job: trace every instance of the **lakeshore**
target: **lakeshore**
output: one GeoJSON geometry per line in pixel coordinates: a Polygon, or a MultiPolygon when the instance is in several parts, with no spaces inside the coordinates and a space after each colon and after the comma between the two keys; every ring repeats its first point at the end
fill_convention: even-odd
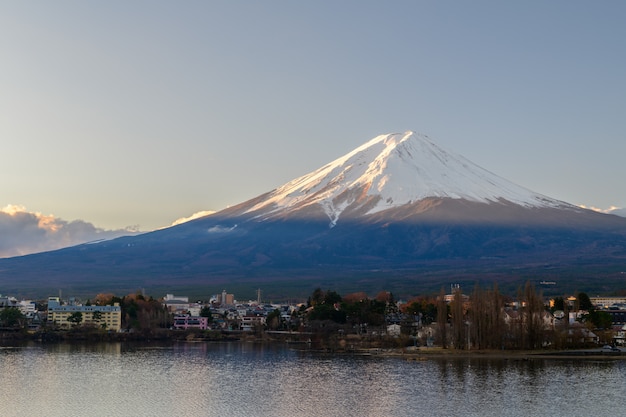
{"type": "Polygon", "coordinates": [[[329,355],[373,356],[404,359],[410,361],[418,361],[432,359],[487,359],[510,360],[571,359],[582,360],[626,360],[626,349],[615,348],[611,349],[593,347],[582,349],[556,350],[547,349],[537,350],[508,350],[479,349],[471,350],[424,346],[390,347],[373,346],[370,340],[362,340],[350,345],[335,341],[323,340],[308,332],[268,332],[256,335],[249,332],[233,331],[212,331],[200,333],[192,331],[177,331],[161,329],[157,331],[143,332],[80,332],[76,331],[14,332],[0,331],[0,347],[9,347],[27,344],[38,344],[45,345],[59,343],[84,344],[101,343],[131,343],[157,345],[208,343],[237,343],[261,345],[283,345],[293,350],[311,352],[329,355]]]}
{"type": "Polygon", "coordinates": [[[472,358],[495,359],[523,360],[544,359],[573,359],[596,360],[626,360],[626,351],[614,351],[608,352],[598,348],[590,349],[562,350],[538,350],[534,351],[522,350],[460,350],[436,348],[420,348],[408,352],[403,350],[394,352],[388,352],[388,356],[398,356],[406,358],[408,360],[422,360],[430,358],[472,358]]]}

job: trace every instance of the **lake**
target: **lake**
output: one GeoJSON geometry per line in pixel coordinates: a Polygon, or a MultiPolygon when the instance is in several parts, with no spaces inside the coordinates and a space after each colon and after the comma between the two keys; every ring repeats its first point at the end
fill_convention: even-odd
{"type": "Polygon", "coordinates": [[[30,345],[24,347],[0,348],[0,416],[134,416],[377,416],[567,416],[622,416],[626,406],[626,361],[553,359],[545,360],[451,358],[414,361],[376,356],[328,355],[290,349],[285,345],[261,345],[250,343],[183,343],[167,346],[156,346],[111,343],[107,344],[74,344],[30,345]]]}

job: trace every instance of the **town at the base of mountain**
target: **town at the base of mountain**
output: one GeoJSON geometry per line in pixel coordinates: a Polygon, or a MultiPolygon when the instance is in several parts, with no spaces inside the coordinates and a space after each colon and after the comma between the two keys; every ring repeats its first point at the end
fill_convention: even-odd
{"type": "Polygon", "coordinates": [[[188,297],[169,294],[157,299],[139,292],[121,297],[109,293],[95,295],[93,299],[83,300],[53,296],[41,301],[21,300],[8,296],[0,296],[0,332],[2,343],[20,342],[161,340],[182,341],[240,340],[290,343],[301,348],[333,352],[368,352],[384,350],[406,353],[425,352],[445,349],[450,352],[560,350],[582,349],[583,354],[622,356],[621,346],[626,346],[626,296],[590,297],[585,293],[547,299],[530,282],[514,296],[500,294],[497,285],[488,289],[477,286],[467,293],[458,285],[451,285],[447,292],[442,288],[439,294],[418,297],[408,300],[396,300],[392,293],[384,291],[372,297],[363,292],[342,295],[332,290],[317,289],[302,303],[270,303],[262,301],[260,289],[256,300],[238,301],[234,295],[224,291],[205,301],[189,301],[188,297]]]}

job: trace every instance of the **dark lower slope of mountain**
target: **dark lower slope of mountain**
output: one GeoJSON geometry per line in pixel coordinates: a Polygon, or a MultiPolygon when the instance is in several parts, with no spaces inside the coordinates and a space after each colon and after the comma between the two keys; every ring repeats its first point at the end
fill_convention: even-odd
{"type": "Polygon", "coordinates": [[[513,290],[527,280],[559,282],[558,291],[606,292],[626,287],[626,219],[585,211],[567,211],[545,208],[523,208],[517,205],[472,203],[464,200],[432,199],[418,203],[421,207],[399,207],[390,212],[343,219],[331,228],[327,219],[294,215],[261,221],[249,216],[221,213],[164,230],[45,253],[0,260],[0,284],[3,292],[32,296],[46,296],[62,290],[64,294],[92,294],[105,291],[118,293],[133,292],[142,288],[152,295],[183,292],[206,296],[226,288],[241,297],[253,297],[255,288],[262,288],[267,298],[305,297],[316,287],[334,288],[342,292],[389,290],[401,295],[432,293],[454,282],[471,287],[476,281],[488,284],[498,280],[502,288],[513,290]]]}

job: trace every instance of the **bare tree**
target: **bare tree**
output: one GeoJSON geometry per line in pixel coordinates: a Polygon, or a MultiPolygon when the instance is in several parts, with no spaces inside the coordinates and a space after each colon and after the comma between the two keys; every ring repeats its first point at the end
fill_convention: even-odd
{"type": "Polygon", "coordinates": [[[470,297],[471,306],[468,315],[471,322],[471,336],[472,344],[479,349],[483,349],[487,347],[487,337],[489,329],[487,306],[487,302],[485,294],[480,285],[477,283],[470,297]]]}
{"type": "Polygon", "coordinates": [[[499,291],[497,283],[494,283],[493,289],[489,294],[488,312],[489,320],[488,347],[499,349],[503,347],[505,334],[504,307],[504,303],[503,298],[499,291]]]}
{"type": "Polygon", "coordinates": [[[537,293],[533,285],[529,282],[527,282],[519,298],[522,303],[521,312],[520,328],[521,332],[521,349],[535,349],[542,346],[544,339],[545,332],[544,319],[545,309],[541,293],[537,293]]]}
{"type": "Polygon", "coordinates": [[[479,349],[497,349],[501,348],[503,344],[505,328],[503,299],[499,292],[497,284],[494,284],[493,290],[485,290],[478,284],[477,284],[470,298],[471,306],[468,312],[468,317],[471,324],[470,328],[472,344],[479,349]]]}
{"type": "Polygon", "coordinates": [[[453,293],[453,299],[450,306],[451,308],[452,340],[453,346],[457,349],[462,349],[466,344],[466,326],[465,322],[463,301],[461,289],[456,287],[453,293]]]}
{"type": "Polygon", "coordinates": [[[441,340],[441,344],[444,349],[447,348],[447,329],[448,311],[448,307],[445,300],[445,291],[442,286],[439,296],[437,300],[437,320],[438,330],[439,336],[441,340]]]}

